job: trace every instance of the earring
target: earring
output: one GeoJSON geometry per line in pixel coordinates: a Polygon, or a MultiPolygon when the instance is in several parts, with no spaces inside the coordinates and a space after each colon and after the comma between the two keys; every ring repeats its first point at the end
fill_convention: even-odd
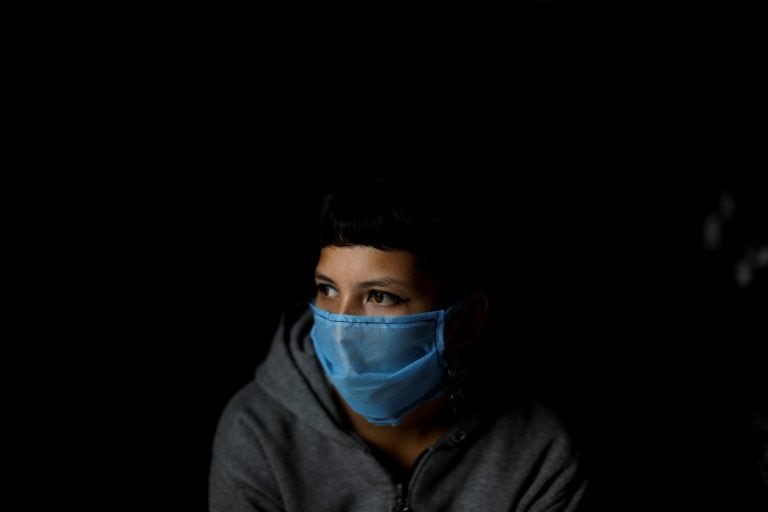
{"type": "Polygon", "coordinates": [[[452,364],[447,370],[447,379],[446,388],[454,415],[457,415],[462,412],[466,403],[466,399],[469,393],[469,373],[464,365],[458,364],[452,364]]]}

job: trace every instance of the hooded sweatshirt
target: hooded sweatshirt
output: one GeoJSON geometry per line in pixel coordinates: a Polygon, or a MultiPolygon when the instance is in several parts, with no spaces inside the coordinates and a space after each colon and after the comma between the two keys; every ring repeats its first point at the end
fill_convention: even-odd
{"type": "Polygon", "coordinates": [[[551,411],[540,405],[512,406],[492,414],[471,411],[456,420],[446,433],[419,457],[407,481],[402,481],[389,472],[362,439],[353,432],[334,399],[331,388],[316,357],[309,334],[312,323],[312,312],[305,308],[284,315],[265,361],[257,368],[255,379],[234,396],[222,414],[214,441],[209,490],[209,512],[286,511],[290,512],[485,511],[568,512],[576,510],[587,484],[579,468],[579,459],[562,425],[551,411]]]}

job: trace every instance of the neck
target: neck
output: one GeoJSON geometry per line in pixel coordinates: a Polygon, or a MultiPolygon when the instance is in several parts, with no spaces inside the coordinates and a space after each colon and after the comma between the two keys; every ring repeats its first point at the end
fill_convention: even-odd
{"type": "Polygon", "coordinates": [[[442,435],[447,431],[451,421],[447,396],[444,392],[442,395],[421,405],[409,413],[400,424],[392,426],[385,425],[381,426],[373,425],[362,416],[350,408],[343,399],[337,393],[337,398],[348,418],[352,429],[371,447],[391,463],[395,463],[401,470],[410,471],[419,455],[433,444],[442,435]]]}

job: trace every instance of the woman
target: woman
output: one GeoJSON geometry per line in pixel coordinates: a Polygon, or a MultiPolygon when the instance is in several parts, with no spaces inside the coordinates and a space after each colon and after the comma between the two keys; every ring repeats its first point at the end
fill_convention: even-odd
{"type": "Polygon", "coordinates": [[[488,300],[471,273],[478,268],[471,255],[480,252],[457,232],[457,224],[436,217],[439,201],[432,203],[393,183],[379,181],[363,186],[349,186],[325,198],[318,229],[320,251],[315,273],[317,292],[311,304],[285,314],[266,359],[258,368],[255,379],[233,398],[221,418],[215,442],[210,479],[210,508],[211,512],[272,511],[571,511],[576,509],[586,488],[577,456],[561,424],[549,410],[540,406],[505,403],[510,391],[482,383],[485,369],[479,362],[492,345],[479,342],[488,311],[488,300]]]}

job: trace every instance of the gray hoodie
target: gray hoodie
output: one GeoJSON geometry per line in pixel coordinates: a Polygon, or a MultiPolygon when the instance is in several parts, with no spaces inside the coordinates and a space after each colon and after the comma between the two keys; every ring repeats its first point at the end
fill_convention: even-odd
{"type": "Polygon", "coordinates": [[[470,413],[457,420],[447,433],[420,456],[408,481],[398,481],[346,425],[314,352],[309,333],[312,322],[311,311],[304,310],[284,315],[266,360],[258,367],[255,380],[236,393],[221,417],[214,443],[209,492],[210,512],[283,511],[293,512],[480,511],[484,512],[503,511],[555,512],[576,510],[585,488],[577,456],[563,428],[552,412],[541,406],[515,407],[494,414],[470,413]]]}

